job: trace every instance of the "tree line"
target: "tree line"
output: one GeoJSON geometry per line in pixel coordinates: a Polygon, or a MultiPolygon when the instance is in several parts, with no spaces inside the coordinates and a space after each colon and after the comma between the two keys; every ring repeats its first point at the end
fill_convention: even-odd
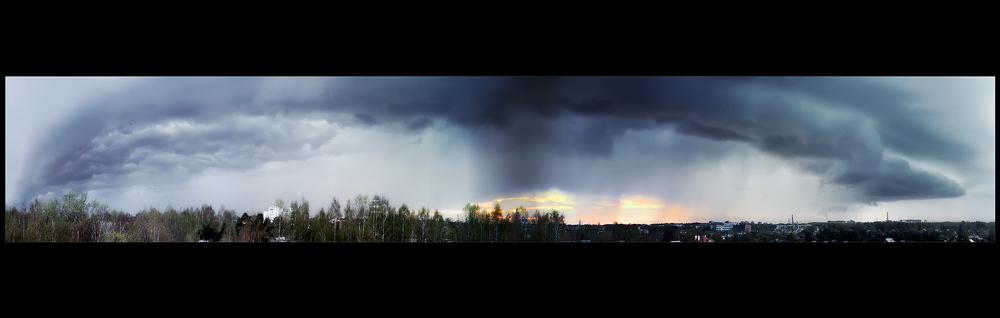
{"type": "Polygon", "coordinates": [[[858,223],[816,223],[797,231],[784,230],[773,224],[754,224],[751,233],[735,231],[731,233],[716,231],[709,225],[634,224],[570,225],[565,223],[565,215],[555,210],[529,212],[522,206],[506,212],[497,203],[489,210],[474,204],[466,204],[458,220],[446,218],[437,210],[432,212],[425,207],[414,209],[405,204],[394,206],[386,196],[359,195],[342,203],[335,197],[314,216],[310,215],[310,202],[304,198],[293,201],[287,206],[280,197],[275,203],[282,211],[273,219],[265,218],[263,213],[237,213],[222,206],[218,212],[208,204],[178,210],[168,205],[163,211],[150,207],[133,214],[114,209],[96,200],[87,201],[87,193],[66,192],[62,197],[43,202],[37,199],[19,209],[12,207],[5,208],[5,242],[265,242],[284,241],[307,242],[550,242],[573,241],[608,242],[694,242],[698,236],[707,236],[717,242],[835,241],[884,241],[887,237],[899,241],[966,241],[971,238],[995,242],[995,222],[934,222],[914,223],[892,222],[858,223]]]}
{"type": "Polygon", "coordinates": [[[894,241],[927,242],[967,241],[972,240],[995,242],[995,222],[984,222],[980,221],[970,222],[891,222],[823,223],[813,223],[795,235],[795,239],[801,241],[835,241],[858,242],[880,242],[890,238],[894,241]]]}
{"type": "Polygon", "coordinates": [[[336,197],[314,216],[310,216],[310,202],[304,198],[293,201],[286,207],[284,201],[280,198],[274,203],[283,211],[273,219],[265,218],[263,213],[244,213],[240,215],[222,206],[218,212],[212,206],[190,207],[179,210],[169,206],[162,211],[153,207],[145,208],[134,214],[111,208],[98,200],[87,201],[87,193],[66,192],[62,197],[44,203],[36,198],[30,205],[5,208],[5,242],[262,242],[285,241],[310,242],[421,242],[554,241],[569,239],[564,227],[564,216],[555,211],[530,215],[521,208],[512,213],[505,213],[497,206],[490,212],[480,211],[477,205],[466,205],[468,214],[464,220],[447,219],[437,210],[432,212],[425,207],[414,209],[405,204],[395,207],[386,196],[359,195],[342,203],[336,197]]]}

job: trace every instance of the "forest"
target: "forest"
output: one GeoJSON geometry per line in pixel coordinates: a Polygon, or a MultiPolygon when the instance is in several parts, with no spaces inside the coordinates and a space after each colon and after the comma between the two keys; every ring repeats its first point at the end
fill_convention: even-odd
{"type": "Polygon", "coordinates": [[[286,207],[282,198],[274,203],[284,211],[274,219],[266,219],[262,213],[240,215],[224,206],[217,211],[211,206],[189,207],[178,210],[170,206],[161,211],[153,206],[133,214],[114,209],[96,200],[87,201],[87,193],[68,192],[59,198],[44,203],[37,199],[20,209],[9,207],[5,209],[5,242],[293,242],[470,242],[501,241],[505,242],[534,241],[539,242],[569,240],[571,236],[564,223],[564,216],[557,211],[529,213],[522,207],[514,211],[504,212],[498,205],[489,211],[483,211],[478,205],[467,204],[462,221],[445,218],[437,209],[433,213],[426,208],[412,209],[405,204],[396,207],[384,196],[359,195],[342,203],[335,197],[328,206],[321,207],[316,216],[309,216],[310,202],[304,198],[293,201],[286,207]]]}
{"type": "Polygon", "coordinates": [[[995,222],[938,222],[906,223],[902,222],[814,223],[794,228],[773,224],[751,223],[753,230],[715,231],[710,223],[672,224],[620,224],[574,225],[565,223],[565,215],[555,210],[528,212],[523,206],[506,212],[498,205],[485,209],[475,204],[467,204],[458,220],[443,217],[439,211],[430,212],[427,208],[411,209],[406,203],[395,207],[386,196],[359,195],[342,203],[335,197],[314,216],[310,216],[310,202],[304,198],[287,204],[280,198],[274,202],[282,211],[276,218],[268,219],[261,213],[239,215],[223,205],[217,212],[211,205],[178,209],[168,206],[162,211],[151,206],[134,214],[112,208],[96,200],[87,201],[87,193],[66,192],[62,197],[45,202],[36,199],[29,205],[5,208],[5,242],[693,242],[701,235],[718,242],[885,242],[888,237],[897,242],[965,242],[969,240],[995,242],[995,222]]]}

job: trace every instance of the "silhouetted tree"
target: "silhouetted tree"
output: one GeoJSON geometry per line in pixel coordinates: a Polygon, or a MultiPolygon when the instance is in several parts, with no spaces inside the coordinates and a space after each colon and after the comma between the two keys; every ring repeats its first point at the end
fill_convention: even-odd
{"type": "Polygon", "coordinates": [[[223,225],[223,230],[217,230],[209,224],[203,224],[201,229],[198,232],[199,240],[205,240],[209,241],[216,242],[222,239],[222,232],[225,228],[225,225],[223,225]]]}

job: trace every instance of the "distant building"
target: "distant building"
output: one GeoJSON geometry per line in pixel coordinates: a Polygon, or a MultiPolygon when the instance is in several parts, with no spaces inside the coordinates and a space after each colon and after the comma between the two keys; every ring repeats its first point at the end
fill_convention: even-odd
{"type": "Polygon", "coordinates": [[[331,219],[330,222],[334,227],[334,229],[338,229],[341,228],[346,220],[346,218],[341,218],[339,219],[331,219]]]}
{"type": "Polygon", "coordinates": [[[716,224],[715,227],[716,231],[732,231],[735,224],[731,222],[727,221],[725,222],[720,224],[716,224]]]}
{"type": "Polygon", "coordinates": [[[903,219],[905,220],[901,220],[901,222],[912,223],[920,223],[924,222],[924,221],[917,219],[903,219]]]}
{"type": "Polygon", "coordinates": [[[276,206],[272,205],[267,211],[263,212],[264,218],[266,220],[272,220],[280,215],[280,213],[282,210],[281,208],[276,206]]]}
{"type": "Polygon", "coordinates": [[[695,238],[695,242],[713,242],[715,241],[711,239],[706,236],[702,235],[696,235],[695,238]]]}

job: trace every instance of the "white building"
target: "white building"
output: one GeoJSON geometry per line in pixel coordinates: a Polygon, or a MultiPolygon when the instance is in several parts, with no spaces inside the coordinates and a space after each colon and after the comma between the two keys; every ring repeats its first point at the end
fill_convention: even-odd
{"type": "Polygon", "coordinates": [[[719,224],[716,225],[716,231],[731,231],[736,223],[731,223],[733,222],[726,221],[725,223],[719,224]]]}
{"type": "Polygon", "coordinates": [[[264,218],[266,220],[272,220],[280,215],[280,214],[282,210],[281,208],[274,205],[272,205],[268,210],[263,212],[264,218]]]}

